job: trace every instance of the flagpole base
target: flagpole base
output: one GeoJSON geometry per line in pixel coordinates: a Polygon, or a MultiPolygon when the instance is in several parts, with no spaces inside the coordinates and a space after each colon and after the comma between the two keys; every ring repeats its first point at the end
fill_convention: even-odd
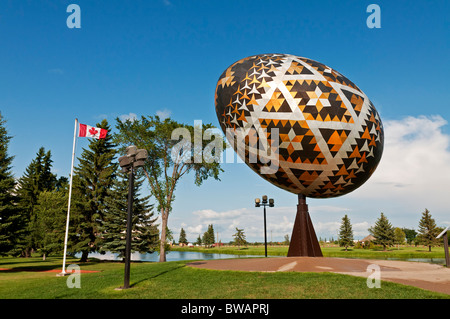
{"type": "Polygon", "coordinates": [[[57,273],[56,276],[59,277],[63,277],[71,274],[67,273],[68,272],[60,272],[62,273],[57,273]]]}

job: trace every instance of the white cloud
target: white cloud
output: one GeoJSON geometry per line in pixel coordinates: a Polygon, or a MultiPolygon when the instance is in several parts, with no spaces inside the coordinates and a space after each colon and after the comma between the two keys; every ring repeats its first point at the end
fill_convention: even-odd
{"type": "Polygon", "coordinates": [[[135,113],[131,113],[131,111],[129,114],[125,114],[119,115],[119,117],[122,122],[128,120],[129,120],[133,121],[137,119],[137,115],[135,113]]]}
{"type": "Polygon", "coordinates": [[[326,205],[317,205],[319,206],[314,206],[314,212],[317,213],[337,213],[348,214],[348,213],[351,209],[347,207],[338,206],[326,205]]]}
{"type": "Polygon", "coordinates": [[[207,229],[203,229],[203,225],[199,224],[198,225],[192,226],[187,226],[185,229],[188,235],[189,234],[187,238],[191,241],[195,241],[196,237],[196,234],[201,236],[206,230],[207,229]]]}
{"type": "MultiPolygon", "coordinates": [[[[354,235],[355,239],[360,239],[358,238],[364,237],[369,234],[368,231],[369,227],[371,227],[368,222],[362,222],[358,223],[352,224],[352,228],[354,235]]],[[[340,225],[339,226],[340,228],[340,225]]]]}
{"type": "Polygon", "coordinates": [[[448,187],[450,179],[450,137],[441,130],[448,122],[439,116],[420,117],[408,117],[404,119],[385,121],[385,145],[383,155],[378,168],[363,188],[350,196],[362,198],[381,198],[385,199],[403,201],[420,205],[422,209],[430,202],[444,206],[449,204],[449,197],[443,195],[448,187]]]}
{"type": "MultiPolygon", "coordinates": [[[[205,232],[209,224],[213,224],[215,231],[219,233],[219,237],[222,241],[227,242],[233,239],[232,235],[236,233],[236,228],[243,228],[248,241],[263,241],[264,236],[263,229],[264,222],[263,219],[263,212],[262,208],[253,208],[242,208],[223,211],[218,211],[211,209],[198,210],[191,213],[189,220],[183,219],[179,226],[175,225],[170,225],[176,234],[182,226],[185,229],[188,240],[194,240],[205,232]]],[[[274,207],[269,210],[266,215],[267,225],[268,240],[272,239],[268,236],[273,236],[273,240],[281,240],[287,234],[291,235],[295,213],[293,207],[274,207]]],[[[178,223],[174,219],[173,222],[178,223]]]]}
{"type": "Polygon", "coordinates": [[[200,210],[198,211],[193,212],[193,214],[198,216],[199,217],[201,221],[216,220],[214,219],[222,220],[226,219],[235,218],[245,213],[248,210],[245,208],[241,208],[243,209],[238,209],[229,211],[221,212],[217,212],[211,209],[200,210]]]}
{"type": "Polygon", "coordinates": [[[170,117],[171,113],[172,113],[171,111],[167,109],[162,109],[164,110],[158,110],[156,111],[156,115],[160,117],[161,120],[163,120],[170,117]]]}

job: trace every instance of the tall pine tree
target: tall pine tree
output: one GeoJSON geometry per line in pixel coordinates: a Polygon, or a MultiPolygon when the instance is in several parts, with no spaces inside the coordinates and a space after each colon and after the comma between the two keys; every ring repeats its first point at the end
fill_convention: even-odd
{"type": "Polygon", "coordinates": [[[202,240],[203,243],[207,246],[213,245],[215,241],[214,234],[214,229],[212,224],[208,225],[208,230],[204,233],[202,240]]]}
{"type": "Polygon", "coordinates": [[[181,227],[179,238],[179,244],[187,244],[188,242],[186,237],[186,233],[184,229],[182,228],[181,227]]]}
{"type": "MultiPolygon", "coordinates": [[[[100,229],[104,217],[105,203],[105,199],[108,189],[112,187],[118,165],[113,160],[116,154],[115,146],[112,142],[112,137],[109,132],[104,139],[90,139],[88,149],[83,149],[78,165],[74,170],[72,210],[73,208],[73,215],[71,223],[72,227],[70,233],[70,244],[72,252],[82,252],[80,262],[87,262],[88,254],[99,249],[98,244],[100,240],[100,229]]],[[[106,118],[101,123],[97,123],[96,127],[105,129],[111,131],[106,118]]]]}
{"type": "MultiPolygon", "coordinates": [[[[128,174],[124,173],[119,173],[117,178],[114,182],[111,189],[109,189],[105,200],[105,207],[101,230],[102,236],[100,252],[110,252],[119,253],[119,257],[124,257],[126,244],[127,215],[129,186],[128,181],[128,174]]],[[[148,204],[150,196],[141,197],[139,191],[143,183],[143,178],[137,178],[134,183],[133,195],[131,252],[137,251],[141,253],[150,253],[154,252],[158,245],[159,233],[157,226],[154,224],[157,218],[153,218],[153,205],[148,204]]]]}
{"type": "Polygon", "coordinates": [[[393,227],[383,213],[382,212],[380,217],[376,222],[374,227],[369,228],[369,231],[375,238],[374,242],[383,246],[383,248],[385,251],[387,246],[393,245],[395,238],[394,229],[393,227]]]}
{"type": "Polygon", "coordinates": [[[345,251],[347,251],[347,248],[354,245],[353,240],[353,232],[350,220],[346,214],[342,219],[342,222],[340,227],[339,240],[339,244],[341,247],[345,247],[345,251]]]}
{"type": "Polygon", "coordinates": [[[422,217],[419,222],[419,226],[418,231],[419,233],[417,237],[420,243],[429,247],[429,251],[431,252],[431,247],[437,243],[436,235],[440,234],[435,222],[427,208],[426,210],[422,213],[422,217]]]}
{"type": "Polygon", "coordinates": [[[35,157],[27,167],[23,176],[19,179],[18,183],[17,192],[20,198],[20,202],[19,206],[22,211],[23,217],[27,225],[26,234],[23,238],[22,245],[18,245],[17,248],[22,248],[22,254],[28,257],[35,248],[39,245],[37,242],[40,235],[36,225],[36,207],[39,195],[42,191],[51,191],[56,187],[57,181],[56,176],[51,171],[52,164],[51,151],[45,151],[45,147],[40,147],[35,157]]]}
{"type": "Polygon", "coordinates": [[[5,126],[6,122],[2,114],[0,112],[0,255],[17,254],[15,248],[23,233],[26,225],[19,208],[17,204],[17,198],[14,192],[14,190],[16,183],[12,173],[11,168],[13,157],[8,155],[8,147],[11,136],[9,136],[5,126]]]}

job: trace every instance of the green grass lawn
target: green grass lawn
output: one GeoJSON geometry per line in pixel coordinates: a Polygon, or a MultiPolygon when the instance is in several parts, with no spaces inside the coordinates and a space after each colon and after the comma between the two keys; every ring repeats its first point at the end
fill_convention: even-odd
{"type": "Polygon", "coordinates": [[[280,299],[349,299],[353,298],[386,299],[425,299],[450,298],[450,296],[432,292],[413,287],[383,281],[380,289],[368,289],[365,278],[328,273],[301,273],[289,272],[271,273],[209,270],[193,268],[186,266],[187,261],[159,263],[141,262],[131,264],[131,289],[118,291],[114,289],[123,285],[124,265],[118,262],[104,262],[92,261],[80,265],[76,259],[68,259],[68,263],[79,264],[82,270],[99,270],[94,273],[81,273],[81,288],[68,288],[66,284],[70,277],[57,277],[55,272],[34,271],[41,270],[61,269],[61,258],[47,258],[46,262],[39,258],[33,258],[0,258],[0,268],[11,268],[15,271],[0,271],[0,299],[113,299],[117,298],[172,299],[280,299]]]}

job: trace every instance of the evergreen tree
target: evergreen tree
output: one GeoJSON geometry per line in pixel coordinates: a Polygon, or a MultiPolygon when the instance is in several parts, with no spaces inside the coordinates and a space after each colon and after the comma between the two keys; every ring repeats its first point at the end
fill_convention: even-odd
{"type": "Polygon", "coordinates": [[[213,244],[214,244],[215,240],[214,235],[214,231],[213,226],[211,223],[208,227],[207,231],[205,232],[203,236],[202,241],[205,246],[209,246],[213,244]]]}
{"type": "Polygon", "coordinates": [[[352,226],[350,222],[350,220],[346,214],[342,219],[342,224],[341,222],[339,237],[340,237],[339,242],[340,247],[345,247],[345,251],[347,251],[348,246],[352,246],[354,245],[353,238],[353,233],[352,226]]]}
{"type": "MultiPolygon", "coordinates": [[[[110,252],[119,253],[119,257],[124,257],[126,244],[127,215],[128,201],[128,175],[124,173],[119,173],[118,179],[115,180],[111,189],[109,189],[105,198],[105,206],[104,215],[101,228],[102,235],[100,252],[110,252]]],[[[141,253],[152,253],[157,248],[158,242],[159,232],[156,225],[154,224],[157,218],[153,218],[153,205],[148,204],[150,196],[145,197],[141,197],[139,191],[143,183],[143,179],[136,179],[134,183],[133,195],[132,218],[132,233],[131,252],[137,251],[141,253]]]]}
{"type": "Polygon", "coordinates": [[[241,245],[245,245],[247,244],[246,237],[244,233],[243,229],[238,229],[236,226],[236,232],[233,236],[234,238],[234,242],[233,240],[234,245],[238,245],[239,250],[241,245]]]}
{"type": "Polygon", "coordinates": [[[376,237],[375,238],[374,242],[383,246],[383,250],[386,250],[386,247],[393,244],[394,242],[395,237],[394,233],[394,229],[388,220],[382,212],[380,218],[376,221],[375,226],[368,229],[372,236],[376,237]]]}
{"type": "MultiPolygon", "coordinates": [[[[112,187],[118,165],[112,161],[116,155],[115,146],[112,142],[112,137],[109,132],[104,139],[90,139],[88,149],[83,149],[78,165],[74,170],[72,210],[73,210],[71,225],[73,225],[71,232],[71,244],[73,252],[82,252],[81,262],[87,261],[88,254],[98,250],[99,236],[105,209],[105,198],[107,195],[107,190],[112,187]]],[[[96,127],[111,131],[106,119],[100,123],[96,123],[96,127]]]]}
{"type": "Polygon", "coordinates": [[[186,238],[186,233],[184,229],[182,228],[181,227],[179,238],[179,243],[182,244],[187,244],[188,242],[186,238]]]}
{"type": "Polygon", "coordinates": [[[202,244],[202,240],[200,236],[201,235],[199,235],[195,243],[197,245],[201,245],[202,244]]]}
{"type": "Polygon", "coordinates": [[[422,214],[422,218],[419,222],[418,235],[419,242],[429,247],[429,251],[431,252],[431,247],[436,244],[437,241],[436,236],[439,234],[438,231],[435,221],[431,216],[430,212],[426,208],[425,210],[422,214]]]}
{"type": "Polygon", "coordinates": [[[46,152],[44,147],[41,146],[35,157],[26,169],[24,175],[19,179],[18,183],[17,192],[20,198],[19,206],[22,212],[24,220],[27,225],[26,234],[21,245],[16,247],[23,249],[23,254],[28,257],[32,250],[36,249],[39,232],[37,229],[36,220],[36,207],[39,195],[42,191],[52,191],[56,186],[56,176],[51,171],[52,163],[50,150],[46,152]]]}
{"type": "Polygon", "coordinates": [[[53,190],[56,186],[56,176],[51,172],[52,162],[50,150],[46,152],[44,147],[41,146],[35,157],[26,169],[24,175],[19,179],[18,186],[18,191],[22,196],[22,206],[32,211],[40,192],[53,190]]]}
{"type": "Polygon", "coordinates": [[[0,112],[0,255],[17,254],[15,248],[18,242],[23,235],[26,223],[17,204],[17,197],[14,193],[14,190],[16,183],[11,171],[11,168],[13,157],[8,155],[8,145],[11,138],[8,134],[7,130],[5,126],[6,121],[0,112]]]}

